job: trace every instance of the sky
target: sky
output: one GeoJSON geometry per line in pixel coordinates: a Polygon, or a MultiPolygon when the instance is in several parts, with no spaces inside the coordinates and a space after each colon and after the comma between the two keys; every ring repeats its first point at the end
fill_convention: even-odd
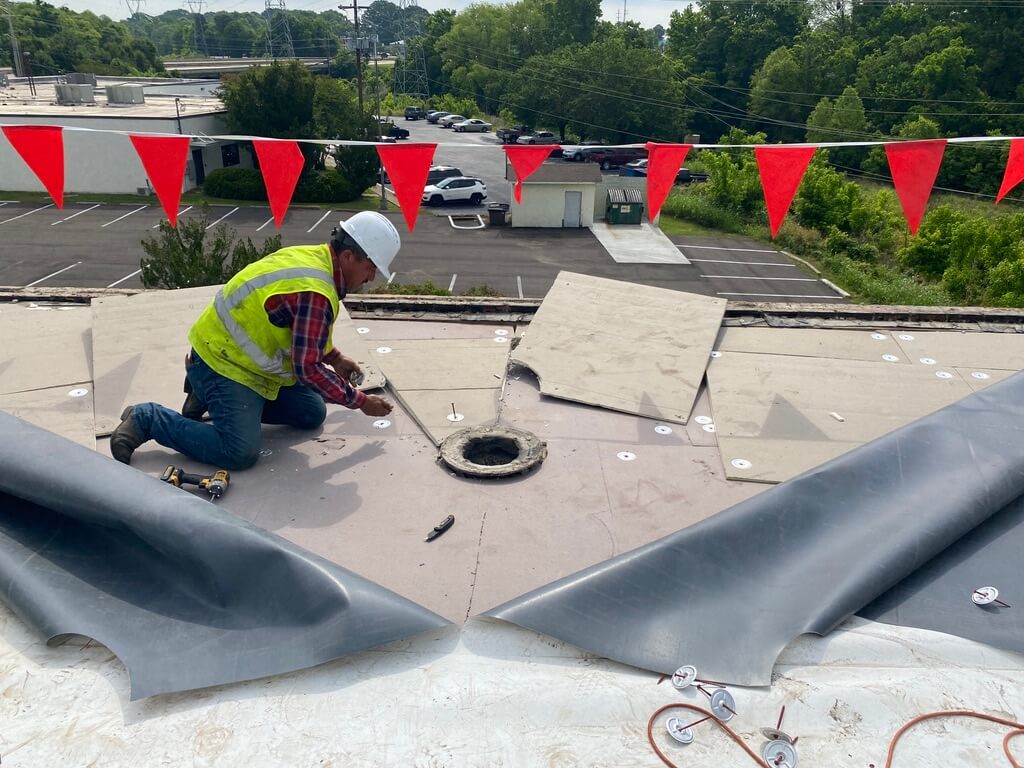
{"type": "MultiPolygon", "coordinates": [[[[625,0],[627,20],[636,21],[645,27],[652,27],[659,23],[666,27],[672,10],[681,9],[687,4],[684,0],[625,0]]],[[[76,11],[91,10],[118,20],[129,16],[126,0],[49,0],[53,5],[64,6],[76,11]]],[[[264,0],[204,0],[204,12],[262,10],[266,7],[264,0]]],[[[337,7],[339,0],[285,0],[288,9],[320,11],[337,7]]],[[[187,7],[185,0],[143,0],[142,13],[157,15],[167,10],[187,7]]],[[[419,5],[432,12],[444,7],[459,10],[470,4],[472,0],[419,0],[419,5]]],[[[602,0],[603,19],[614,22],[621,18],[623,7],[622,1],[602,0]]],[[[368,4],[369,0],[361,0],[361,4],[368,4]]]]}

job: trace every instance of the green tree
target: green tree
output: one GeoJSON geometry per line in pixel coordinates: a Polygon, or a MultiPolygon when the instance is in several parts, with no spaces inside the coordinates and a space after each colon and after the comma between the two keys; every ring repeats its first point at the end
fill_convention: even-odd
{"type": "Polygon", "coordinates": [[[250,239],[236,240],[234,231],[224,225],[209,230],[209,212],[205,205],[201,216],[184,219],[173,229],[167,221],[161,222],[158,234],[142,240],[142,247],[147,256],[141,260],[141,279],[145,288],[177,289],[224,283],[245,266],[281,248],[281,238],[279,234],[265,240],[261,247],[255,246],[250,239]]]}
{"type": "Polygon", "coordinates": [[[787,89],[791,90],[802,81],[801,69],[790,48],[780,47],[769,54],[759,69],[755,72],[751,81],[750,102],[750,111],[759,117],[768,119],[778,125],[773,132],[780,140],[796,142],[800,140],[804,132],[803,127],[808,118],[809,109],[805,104],[779,96],[787,89]]]}
{"type": "MultiPolygon", "coordinates": [[[[863,104],[854,86],[848,86],[834,102],[827,97],[823,97],[807,119],[806,141],[814,142],[858,141],[869,136],[869,128],[863,104]]],[[[848,169],[859,169],[865,153],[862,147],[845,149],[835,148],[829,151],[836,164],[848,169]]]]}

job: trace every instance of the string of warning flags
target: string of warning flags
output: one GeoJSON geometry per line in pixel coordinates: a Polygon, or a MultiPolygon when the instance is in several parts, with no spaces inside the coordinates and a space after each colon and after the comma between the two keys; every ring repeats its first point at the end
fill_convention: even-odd
{"type": "MultiPolygon", "coordinates": [[[[1010,142],[1009,153],[996,204],[1024,179],[1024,137],[967,137],[890,142],[867,142],[743,145],[754,151],[764,195],[772,237],[776,237],[817,148],[883,145],[891,176],[910,231],[916,235],[949,143],[1010,142]]],[[[128,136],[172,227],[175,227],[192,137],[187,135],[154,134],[41,125],[0,125],[0,130],[53,199],[58,208],[63,207],[65,166],[64,153],[64,131],[84,130],[128,136]]],[[[251,142],[256,153],[276,227],[281,227],[305,163],[299,143],[374,147],[392,186],[410,232],[415,227],[428,174],[438,143],[393,144],[389,143],[279,139],[250,136],[216,136],[207,138],[251,142]]],[[[736,148],[722,145],[647,143],[648,158],[646,179],[649,217],[653,221],[658,215],[690,150],[736,148]]],[[[517,203],[522,202],[523,184],[550,155],[557,145],[502,145],[516,177],[514,196],[517,203]]]]}

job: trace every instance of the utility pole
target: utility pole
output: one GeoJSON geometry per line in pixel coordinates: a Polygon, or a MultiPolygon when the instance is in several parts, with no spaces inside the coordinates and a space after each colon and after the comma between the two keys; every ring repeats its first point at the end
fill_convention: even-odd
{"type": "Polygon", "coordinates": [[[361,113],[364,109],[363,98],[363,90],[362,67],[361,52],[362,44],[359,37],[359,10],[365,10],[370,6],[362,6],[358,5],[358,0],[352,0],[351,6],[339,5],[338,8],[343,11],[351,10],[354,14],[353,19],[355,38],[355,50],[357,74],[358,102],[361,113]]]}
{"type": "Polygon", "coordinates": [[[21,78],[24,74],[24,70],[22,60],[22,56],[14,27],[13,10],[13,0],[7,0],[6,4],[7,8],[7,14],[12,51],[12,58],[15,76],[21,78]]]}
{"type": "MultiPolygon", "coordinates": [[[[380,106],[380,89],[381,83],[379,73],[379,56],[376,48],[378,40],[378,36],[374,34],[374,63],[375,77],[374,90],[376,98],[376,119],[378,130],[378,139],[382,144],[383,138],[382,132],[383,130],[381,119],[382,118],[380,106]]],[[[386,212],[387,208],[386,189],[383,178],[383,173],[380,173],[380,180],[381,184],[379,210],[386,212]]]]}

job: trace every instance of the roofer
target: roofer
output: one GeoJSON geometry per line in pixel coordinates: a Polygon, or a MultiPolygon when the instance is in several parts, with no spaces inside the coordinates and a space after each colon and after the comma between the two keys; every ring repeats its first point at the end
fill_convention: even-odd
{"type": "Polygon", "coordinates": [[[312,430],[325,422],[327,401],[361,411],[372,418],[387,415],[393,409],[389,400],[357,391],[348,379],[361,370],[356,362],[332,346],[332,327],[339,314],[339,299],[374,279],[377,272],[390,279],[389,268],[401,245],[396,227],[382,214],[366,211],[339,223],[327,245],[285,247],[249,265],[228,281],[188,332],[192,349],[186,359],[186,400],[181,414],[153,402],[127,406],[109,441],[112,457],[127,464],[138,447],[150,439],[203,463],[232,470],[250,468],[259,457],[262,424],[277,424],[312,430]],[[208,410],[212,424],[201,421],[208,410]]]}

